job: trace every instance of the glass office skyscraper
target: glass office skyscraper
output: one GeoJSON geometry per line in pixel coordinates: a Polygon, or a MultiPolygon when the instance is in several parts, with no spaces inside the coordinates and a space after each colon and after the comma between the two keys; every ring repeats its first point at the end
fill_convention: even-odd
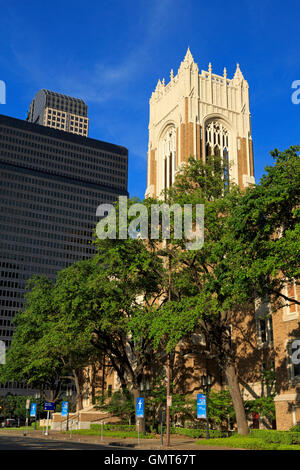
{"type": "Polygon", "coordinates": [[[113,203],[119,195],[127,195],[128,152],[126,148],[24,121],[0,115],[0,192],[1,196],[0,231],[0,339],[9,347],[13,331],[12,320],[14,316],[22,307],[26,281],[35,274],[48,276],[54,279],[58,271],[79,260],[91,256],[94,250],[91,244],[96,223],[96,210],[100,203],[113,203]]]}

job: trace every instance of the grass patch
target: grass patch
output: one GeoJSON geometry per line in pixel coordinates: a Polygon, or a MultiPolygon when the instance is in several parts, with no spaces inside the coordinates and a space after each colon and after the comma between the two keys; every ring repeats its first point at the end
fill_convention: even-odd
{"type": "MultiPolygon", "coordinates": [[[[0,427],[0,431],[26,431],[26,430],[30,431],[34,430],[34,424],[27,426],[13,427],[0,427]]],[[[42,430],[46,428],[46,426],[39,426],[37,422],[36,429],[38,430],[42,430]]]]}
{"type": "Polygon", "coordinates": [[[236,435],[231,437],[227,438],[205,439],[197,441],[196,444],[201,445],[213,446],[244,449],[251,450],[300,450],[300,445],[290,445],[278,443],[273,443],[269,442],[257,437],[236,435]]]}
{"type": "MultiPolygon", "coordinates": [[[[126,431],[124,432],[120,431],[116,431],[104,430],[103,432],[103,436],[106,437],[115,437],[123,439],[128,438],[138,438],[138,432],[136,431],[126,431]]],[[[74,430],[73,429],[72,434],[77,435],[96,436],[100,437],[101,432],[99,431],[101,430],[93,429],[83,429],[81,430],[74,430]]],[[[143,439],[154,439],[157,437],[155,434],[147,433],[145,437],[142,432],[141,434],[140,432],[140,438],[143,439]]],[[[71,431],[64,431],[64,433],[68,433],[71,431]]]]}

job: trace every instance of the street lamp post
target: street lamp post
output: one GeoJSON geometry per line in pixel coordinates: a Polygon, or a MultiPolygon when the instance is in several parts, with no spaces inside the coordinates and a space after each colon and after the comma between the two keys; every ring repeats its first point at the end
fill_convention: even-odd
{"type": "Polygon", "coordinates": [[[37,401],[36,408],[36,412],[35,417],[34,428],[36,431],[37,412],[38,414],[38,401],[40,398],[40,392],[36,392],[35,395],[36,403],[37,401]]]}
{"type": "MultiPolygon", "coordinates": [[[[150,386],[149,379],[146,379],[145,385],[143,381],[141,381],[140,386],[140,390],[141,394],[144,390],[144,394],[145,402],[148,395],[150,388],[150,386]]],[[[144,410],[144,416],[142,420],[143,430],[143,434],[145,437],[146,433],[146,429],[145,420],[146,422],[145,415],[145,408],[144,410]]]]}
{"type": "MultiPolygon", "coordinates": [[[[66,392],[66,394],[68,401],[70,398],[70,401],[73,394],[72,388],[68,388],[66,392]]],[[[67,413],[66,426],[66,431],[69,431],[69,405],[68,407],[67,413]]]]}
{"type": "Polygon", "coordinates": [[[204,373],[201,377],[201,384],[204,391],[206,395],[206,438],[208,439],[210,438],[209,431],[209,427],[208,408],[208,399],[209,393],[212,383],[212,377],[207,372],[206,376],[204,373]]]}

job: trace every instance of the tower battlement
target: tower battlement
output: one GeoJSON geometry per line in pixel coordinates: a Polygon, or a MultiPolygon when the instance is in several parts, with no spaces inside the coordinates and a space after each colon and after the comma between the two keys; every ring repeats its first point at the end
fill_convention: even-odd
{"type": "Polygon", "coordinates": [[[149,124],[148,167],[148,178],[146,195],[157,196],[174,181],[176,172],[182,163],[186,162],[190,156],[204,160],[209,154],[216,154],[228,158],[232,163],[230,173],[230,179],[242,187],[254,182],[253,153],[249,99],[249,86],[242,73],[238,63],[232,79],[228,78],[226,67],[222,75],[218,75],[212,72],[212,66],[210,62],[207,70],[200,70],[195,62],[189,47],[176,75],[171,69],[169,82],[165,84],[165,79],[159,79],[149,101],[150,109],[149,124]]]}

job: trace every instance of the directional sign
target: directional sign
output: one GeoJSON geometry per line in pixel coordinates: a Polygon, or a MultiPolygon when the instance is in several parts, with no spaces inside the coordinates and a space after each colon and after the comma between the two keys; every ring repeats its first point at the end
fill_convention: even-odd
{"type": "Polygon", "coordinates": [[[55,409],[55,403],[53,402],[44,402],[44,411],[54,411],[55,409]]]}
{"type": "Polygon", "coordinates": [[[137,398],[136,405],[136,416],[139,418],[144,418],[144,398],[137,398]]]}
{"type": "Polygon", "coordinates": [[[203,394],[197,394],[197,418],[206,418],[206,396],[203,394]]]}
{"type": "Polygon", "coordinates": [[[68,402],[65,401],[63,402],[62,403],[61,415],[62,417],[64,416],[68,416],[68,402]]]}
{"type": "Polygon", "coordinates": [[[30,412],[30,417],[36,417],[37,408],[37,404],[36,403],[32,403],[31,405],[30,412]]]}

